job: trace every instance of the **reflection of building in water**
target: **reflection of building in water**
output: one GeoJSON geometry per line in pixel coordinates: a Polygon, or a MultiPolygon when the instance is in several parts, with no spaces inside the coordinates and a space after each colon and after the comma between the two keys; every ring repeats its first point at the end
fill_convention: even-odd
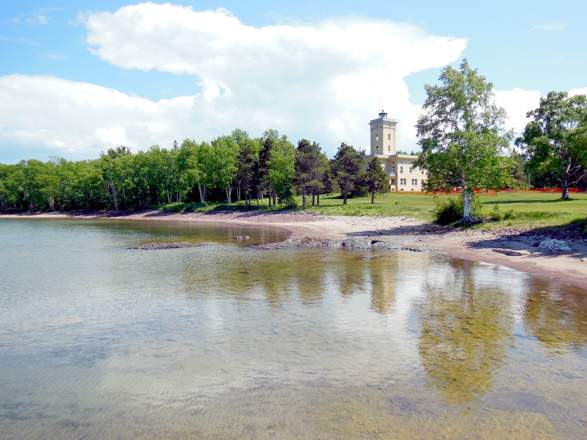
{"type": "Polygon", "coordinates": [[[410,154],[398,154],[396,146],[396,131],[397,121],[389,118],[386,112],[382,110],[379,114],[378,118],[370,121],[371,132],[370,139],[370,157],[377,156],[380,160],[389,178],[389,182],[391,191],[422,191],[426,177],[425,171],[414,165],[419,156],[410,154]]]}
{"type": "Polygon", "coordinates": [[[494,372],[500,365],[504,356],[507,338],[511,333],[512,324],[509,298],[506,293],[496,288],[477,287],[474,277],[474,267],[471,263],[452,261],[453,279],[441,285],[430,284],[427,288],[427,298],[420,308],[420,316],[422,329],[419,341],[419,350],[424,367],[432,384],[451,402],[461,402],[471,400],[476,396],[491,390],[494,372]]]}
{"type": "Polygon", "coordinates": [[[528,332],[537,338],[547,348],[556,350],[568,348],[581,348],[587,344],[587,297],[583,290],[572,288],[564,288],[542,280],[530,278],[524,313],[524,322],[528,332]]]}

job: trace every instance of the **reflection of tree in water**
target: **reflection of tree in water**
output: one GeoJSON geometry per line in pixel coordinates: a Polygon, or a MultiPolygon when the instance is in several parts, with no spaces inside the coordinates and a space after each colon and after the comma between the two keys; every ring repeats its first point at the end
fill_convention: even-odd
{"type": "Polygon", "coordinates": [[[365,272],[365,265],[368,261],[364,255],[351,251],[340,251],[338,255],[339,259],[337,260],[336,273],[338,276],[338,283],[341,294],[345,296],[350,295],[357,291],[361,290],[364,283],[365,272]]]}
{"type": "Polygon", "coordinates": [[[328,263],[325,252],[320,251],[309,253],[305,258],[294,258],[295,277],[297,282],[299,296],[304,302],[309,303],[317,301],[322,297],[324,290],[325,275],[328,269],[328,263]]]}
{"type": "Polygon", "coordinates": [[[395,254],[388,257],[376,256],[369,261],[368,267],[370,276],[371,288],[371,308],[375,311],[382,314],[389,313],[394,305],[396,292],[395,277],[397,269],[398,258],[395,254]]]}
{"type": "Polygon", "coordinates": [[[269,303],[275,306],[280,305],[293,292],[297,291],[302,300],[310,302],[319,300],[323,294],[325,277],[330,263],[323,252],[293,251],[295,252],[258,252],[241,255],[235,255],[228,259],[224,259],[201,268],[192,276],[193,270],[186,270],[185,274],[191,274],[185,278],[186,291],[191,286],[197,286],[202,293],[206,293],[206,288],[219,290],[226,294],[240,295],[248,293],[258,288],[262,291],[269,303]]]}
{"type": "Polygon", "coordinates": [[[503,360],[507,338],[511,331],[510,303],[508,295],[496,288],[479,287],[475,282],[473,263],[452,261],[453,273],[449,275],[450,279],[442,286],[427,286],[427,297],[421,308],[422,331],[419,341],[419,350],[423,365],[433,385],[438,388],[448,401],[457,403],[467,401],[490,390],[492,386],[492,376],[503,360]]]}
{"type": "Polygon", "coordinates": [[[524,314],[524,320],[526,329],[549,349],[557,350],[569,348],[579,348],[587,344],[587,297],[584,291],[578,289],[558,287],[538,279],[530,279],[524,314]]]}

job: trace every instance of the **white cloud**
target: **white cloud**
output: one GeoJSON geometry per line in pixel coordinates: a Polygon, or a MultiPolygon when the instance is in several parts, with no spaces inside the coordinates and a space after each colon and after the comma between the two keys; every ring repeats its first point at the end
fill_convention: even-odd
{"type": "MultiPolygon", "coordinates": [[[[545,94],[538,90],[528,90],[519,88],[515,88],[510,90],[500,90],[496,91],[496,100],[497,104],[505,109],[508,115],[506,122],[507,129],[513,129],[516,134],[522,133],[528,121],[526,114],[530,111],[538,107],[540,100],[545,94]]],[[[582,88],[569,89],[568,94],[571,96],[583,94],[587,96],[587,87],[582,88]]]]}
{"type": "Polygon", "coordinates": [[[496,91],[496,100],[497,104],[505,109],[507,113],[506,129],[513,129],[515,133],[521,133],[524,129],[528,121],[526,115],[529,111],[534,109],[538,106],[541,95],[541,91],[516,88],[509,90],[500,90],[496,91]]]}
{"type": "Polygon", "coordinates": [[[148,146],[165,141],[168,146],[173,139],[187,137],[194,126],[198,128],[198,122],[193,120],[194,105],[199,97],[181,97],[156,101],[128,95],[112,89],[86,83],[76,82],[48,76],[7,75],[0,78],[0,143],[15,143],[31,147],[43,147],[68,153],[93,155],[109,147],[119,145],[148,146]]]}
{"type": "Polygon", "coordinates": [[[562,32],[566,30],[566,26],[562,23],[558,22],[552,22],[548,23],[545,23],[533,26],[530,31],[549,32],[562,32]]]}
{"type": "Polygon", "coordinates": [[[341,18],[312,23],[291,23],[260,27],[248,26],[224,9],[201,11],[173,5],[146,3],[122,8],[113,13],[106,12],[89,14],[86,19],[87,40],[96,55],[112,64],[126,69],[157,70],[174,74],[193,76],[201,86],[201,100],[193,111],[192,137],[202,138],[209,133],[218,134],[239,126],[257,135],[265,128],[272,127],[290,135],[294,140],[302,136],[319,140],[331,153],[342,140],[365,148],[368,140],[368,121],[378,112],[377,103],[384,100],[387,111],[399,120],[399,143],[403,146],[415,145],[414,125],[419,107],[411,102],[405,78],[415,72],[443,66],[458,59],[466,46],[466,40],[432,35],[415,26],[387,21],[361,18],[341,18]]]}
{"type": "MultiPolygon", "coordinates": [[[[97,56],[116,66],[127,69],[154,70],[193,77],[200,89],[191,95],[156,101],[91,84],[47,76],[11,75],[0,77],[0,142],[37,148],[42,147],[66,154],[92,156],[111,146],[123,144],[136,148],[158,144],[167,146],[186,137],[206,140],[239,127],[259,136],[265,128],[275,128],[297,140],[300,136],[318,140],[331,155],[342,140],[360,147],[368,147],[368,121],[378,112],[378,102],[384,102],[387,112],[399,120],[398,147],[405,149],[416,145],[414,125],[421,108],[412,102],[405,78],[415,72],[443,66],[460,58],[466,45],[466,40],[432,35],[413,25],[363,18],[341,18],[312,23],[291,23],[260,27],[246,25],[226,10],[196,11],[188,7],[147,3],[122,8],[113,13],[85,13],[78,18],[88,30],[88,42],[97,56]]],[[[525,113],[537,106],[541,91],[514,89],[497,91],[497,101],[509,112],[508,126],[518,132],[525,126],[525,113]]]]}
{"type": "Polygon", "coordinates": [[[569,95],[571,96],[580,95],[587,95],[587,87],[582,87],[584,88],[578,88],[572,89],[569,91],[569,95]]]}

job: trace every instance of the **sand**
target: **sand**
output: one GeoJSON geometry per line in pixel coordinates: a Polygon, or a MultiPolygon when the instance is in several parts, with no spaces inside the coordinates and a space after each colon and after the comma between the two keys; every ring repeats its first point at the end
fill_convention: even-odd
{"type": "Polygon", "coordinates": [[[439,252],[453,257],[502,265],[567,284],[587,289],[587,240],[574,238],[561,240],[566,250],[544,249],[540,244],[549,237],[542,232],[509,230],[485,231],[468,229],[458,230],[437,226],[406,217],[376,217],[326,216],[297,212],[264,213],[260,212],[194,213],[180,214],[146,210],[146,212],[115,215],[107,213],[75,214],[54,213],[1,215],[0,218],[107,219],[126,220],[177,221],[271,227],[289,231],[291,236],[281,246],[319,245],[330,244],[336,246],[350,242],[386,244],[402,249],[439,252]]]}

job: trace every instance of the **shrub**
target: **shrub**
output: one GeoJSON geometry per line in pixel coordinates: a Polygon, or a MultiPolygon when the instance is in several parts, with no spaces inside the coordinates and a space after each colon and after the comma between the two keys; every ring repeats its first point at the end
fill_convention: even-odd
{"type": "Polygon", "coordinates": [[[163,206],[159,208],[165,212],[171,212],[175,213],[182,212],[186,206],[186,204],[182,202],[173,202],[175,203],[170,203],[163,206]]]}
{"type": "Polygon", "coordinates": [[[508,210],[502,213],[498,204],[495,204],[489,216],[489,220],[492,221],[497,221],[508,220],[512,219],[516,217],[513,210],[508,210]]]}
{"type": "MultiPolygon", "coordinates": [[[[462,220],[464,209],[463,197],[447,198],[442,199],[438,197],[434,197],[435,209],[435,215],[436,223],[443,225],[448,225],[460,222],[462,220]]],[[[479,201],[477,197],[473,197],[472,215],[475,215],[479,211],[480,207],[479,201]]],[[[473,222],[480,221],[479,218],[473,222]]]]}
{"type": "Polygon", "coordinates": [[[463,201],[461,197],[457,198],[440,199],[436,196],[434,200],[435,204],[435,217],[437,224],[446,225],[461,221],[463,214],[463,201]]]}

